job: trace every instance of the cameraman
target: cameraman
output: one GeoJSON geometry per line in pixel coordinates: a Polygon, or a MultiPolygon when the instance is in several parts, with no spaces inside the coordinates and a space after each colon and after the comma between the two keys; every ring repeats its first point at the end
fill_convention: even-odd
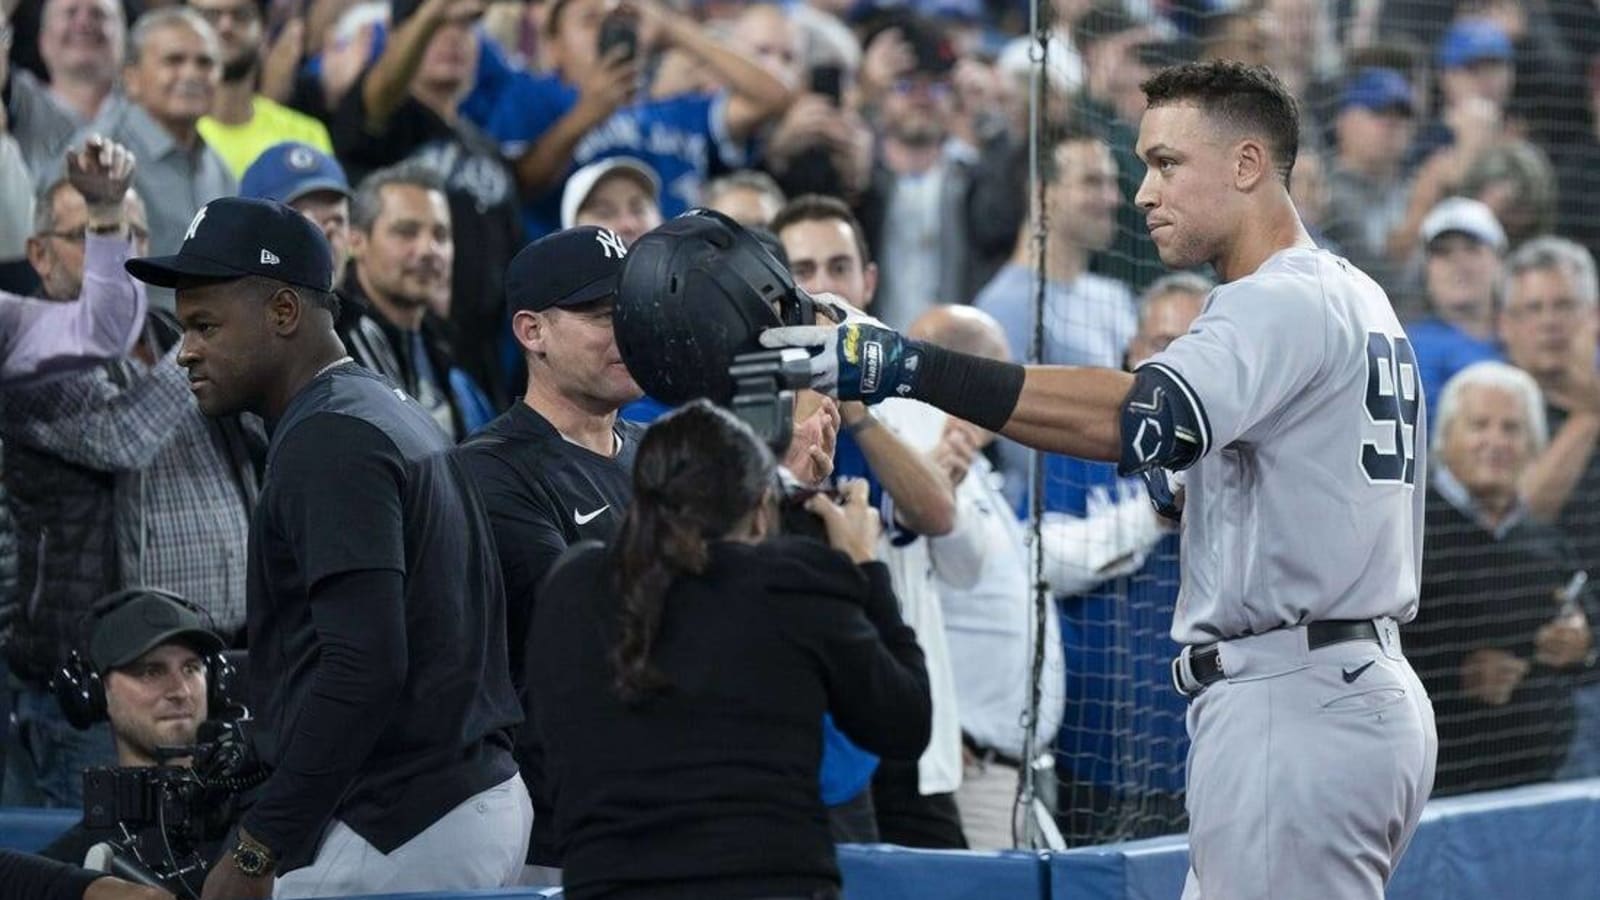
{"type": "MultiPolygon", "coordinates": [[[[159,594],[149,593],[120,604],[98,620],[89,636],[88,661],[99,676],[119,767],[190,766],[190,758],[161,761],[158,748],[195,745],[200,724],[208,718],[208,674],[204,659],[224,649],[223,640],[203,624],[196,612],[159,594]]],[[[80,821],[41,852],[44,857],[81,865],[92,845],[123,836],[118,828],[90,829],[80,821]]],[[[204,856],[212,858],[221,843],[205,847],[204,856]]],[[[225,828],[216,832],[219,843],[225,828]]]]}
{"type": "Polygon", "coordinates": [[[544,583],[529,643],[528,707],[544,749],[568,898],[820,898],[837,896],[839,874],[817,783],[824,711],[857,743],[888,758],[915,759],[927,744],[932,720],[927,675],[916,637],[900,618],[886,567],[874,560],[880,528],[863,483],[850,484],[844,505],[817,494],[804,507],[823,520],[832,550],[809,539],[777,537],[778,490],[773,456],[742,421],[704,401],[695,401],[660,419],[641,438],[633,471],[633,501],[612,544],[585,542],[568,551],[544,583]]]}

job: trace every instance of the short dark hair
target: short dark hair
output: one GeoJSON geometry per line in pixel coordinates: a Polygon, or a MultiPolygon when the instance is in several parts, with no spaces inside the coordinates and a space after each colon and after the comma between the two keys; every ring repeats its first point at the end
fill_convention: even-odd
{"type": "Polygon", "coordinates": [[[325,310],[337,321],[340,309],[340,301],[337,295],[331,291],[313,289],[302,285],[292,284],[264,276],[256,275],[248,275],[239,280],[248,290],[256,292],[264,299],[276,294],[278,290],[287,289],[293,291],[304,301],[313,307],[325,310]]]}
{"type": "Polygon", "coordinates": [[[393,185],[411,186],[445,194],[446,188],[444,180],[435,170],[416,160],[409,160],[371,172],[359,184],[351,202],[351,227],[364,233],[370,233],[382,210],[382,188],[393,185]]]}
{"type": "Polygon", "coordinates": [[[1074,117],[1047,126],[1046,130],[1048,151],[1039,153],[1039,176],[1042,183],[1051,184],[1058,180],[1063,174],[1057,156],[1060,149],[1066,145],[1083,142],[1091,142],[1104,146],[1110,146],[1101,133],[1085,124],[1081,119],[1074,117]]]}
{"type": "Polygon", "coordinates": [[[804,194],[793,199],[781,209],[770,224],[770,231],[780,236],[783,230],[799,222],[814,221],[841,221],[851,229],[862,266],[872,262],[863,227],[846,203],[837,197],[818,194],[804,194]]]}
{"type": "Polygon", "coordinates": [[[1141,85],[1149,108],[1193,102],[1206,113],[1239,132],[1265,139],[1280,180],[1287,186],[1297,156],[1300,124],[1296,101],[1279,79],[1265,66],[1251,65],[1229,60],[1215,60],[1170,67],[1159,72],[1141,85]]]}

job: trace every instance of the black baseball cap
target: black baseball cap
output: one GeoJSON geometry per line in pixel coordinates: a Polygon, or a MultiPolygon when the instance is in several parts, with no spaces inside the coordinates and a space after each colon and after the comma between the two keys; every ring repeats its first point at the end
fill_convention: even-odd
{"type": "Polygon", "coordinates": [[[152,285],[174,289],[185,282],[230,280],[255,275],[321,291],[332,290],[334,275],[332,252],[321,229],[293,208],[271,200],[235,197],[216,198],[201,208],[190,224],[178,254],[127,260],[124,267],[133,277],[152,285]]]}
{"type": "Polygon", "coordinates": [[[101,673],[131,664],[146,653],[166,643],[182,643],[204,656],[219,652],[225,647],[222,639],[207,627],[196,612],[159,594],[149,593],[126,601],[99,620],[90,639],[90,660],[95,670],[101,673]]]}
{"type": "Polygon", "coordinates": [[[625,242],[612,230],[597,226],[579,226],[552,233],[524,247],[511,261],[506,271],[506,298],[510,311],[541,311],[556,307],[566,308],[580,306],[614,295],[627,253],[625,242]]]}

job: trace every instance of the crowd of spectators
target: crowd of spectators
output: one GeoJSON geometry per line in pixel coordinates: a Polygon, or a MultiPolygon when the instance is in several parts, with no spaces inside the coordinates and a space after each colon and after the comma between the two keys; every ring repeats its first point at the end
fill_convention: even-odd
{"type": "MultiPolygon", "coordinates": [[[[592,318],[590,281],[613,276],[630,246],[664,221],[702,204],[762,231],[803,289],[836,294],[902,331],[970,353],[1064,365],[1133,366],[1187,331],[1212,285],[1206,272],[1166,273],[1132,201],[1146,167],[1134,154],[1146,76],[1169,62],[1227,57],[1271,66],[1303,104],[1293,195],[1313,236],[1381,284],[1405,321],[1427,403],[1430,497],[1420,613],[1404,637],[1436,706],[1441,744],[1437,794],[1600,774],[1600,680],[1586,573],[1600,573],[1600,293],[1594,263],[1600,228],[1600,9],[1576,0],[1052,0],[1041,5],[1046,52],[1037,53],[1024,4],[988,0],[734,2],[730,0],[311,0],[0,0],[0,289],[53,302],[138,293],[140,326],[105,364],[7,387],[0,403],[6,541],[0,595],[7,722],[1,805],[76,806],[79,771],[117,758],[110,731],[69,727],[48,686],[96,599],[129,587],[161,587],[200,605],[227,646],[245,646],[247,547],[268,437],[254,416],[202,416],[178,361],[183,335],[170,291],[131,284],[121,258],[172,253],[201,226],[207,202],[237,194],[289,203],[317,225],[334,251],[339,336],[351,356],[421,404],[484,497],[506,588],[512,684],[526,694],[535,588],[568,545],[614,534],[631,499],[627,477],[642,428],[665,409],[611,367],[608,312],[592,318]],[[129,243],[115,255],[98,229],[109,213],[67,160],[93,134],[131,151],[138,164],[117,216],[129,243]],[[1030,95],[1041,75],[1037,184],[1029,185],[1030,95]],[[574,482],[590,491],[579,510],[564,501],[574,482]]],[[[820,791],[836,838],[940,847],[1009,847],[1016,786],[1030,767],[1045,787],[1040,814],[1074,844],[1182,829],[1183,703],[1167,686],[1179,537],[1136,480],[1118,479],[1112,466],[1028,452],[910,400],[867,407],[803,398],[787,465],[803,478],[864,477],[885,526],[879,555],[928,668],[932,734],[919,759],[877,759],[824,719],[820,791]],[[1044,643],[1038,749],[1023,740],[1029,666],[1044,643]],[[1041,630],[1032,622],[1035,560],[1054,603],[1041,630]]],[[[528,777],[536,816],[530,863],[558,866],[547,798],[528,777]]],[[[541,751],[518,740],[515,754],[526,777],[541,751]]]]}

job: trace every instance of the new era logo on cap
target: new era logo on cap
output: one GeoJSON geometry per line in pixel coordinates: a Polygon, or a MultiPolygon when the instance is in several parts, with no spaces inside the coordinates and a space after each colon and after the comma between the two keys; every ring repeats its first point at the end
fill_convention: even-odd
{"type": "Polygon", "coordinates": [[[295,210],[276,201],[225,196],[207,204],[194,216],[178,254],[129,260],[124,264],[129,273],[140,280],[161,287],[180,288],[186,284],[232,280],[258,274],[288,284],[324,291],[333,289],[333,254],[321,229],[295,210]]]}

